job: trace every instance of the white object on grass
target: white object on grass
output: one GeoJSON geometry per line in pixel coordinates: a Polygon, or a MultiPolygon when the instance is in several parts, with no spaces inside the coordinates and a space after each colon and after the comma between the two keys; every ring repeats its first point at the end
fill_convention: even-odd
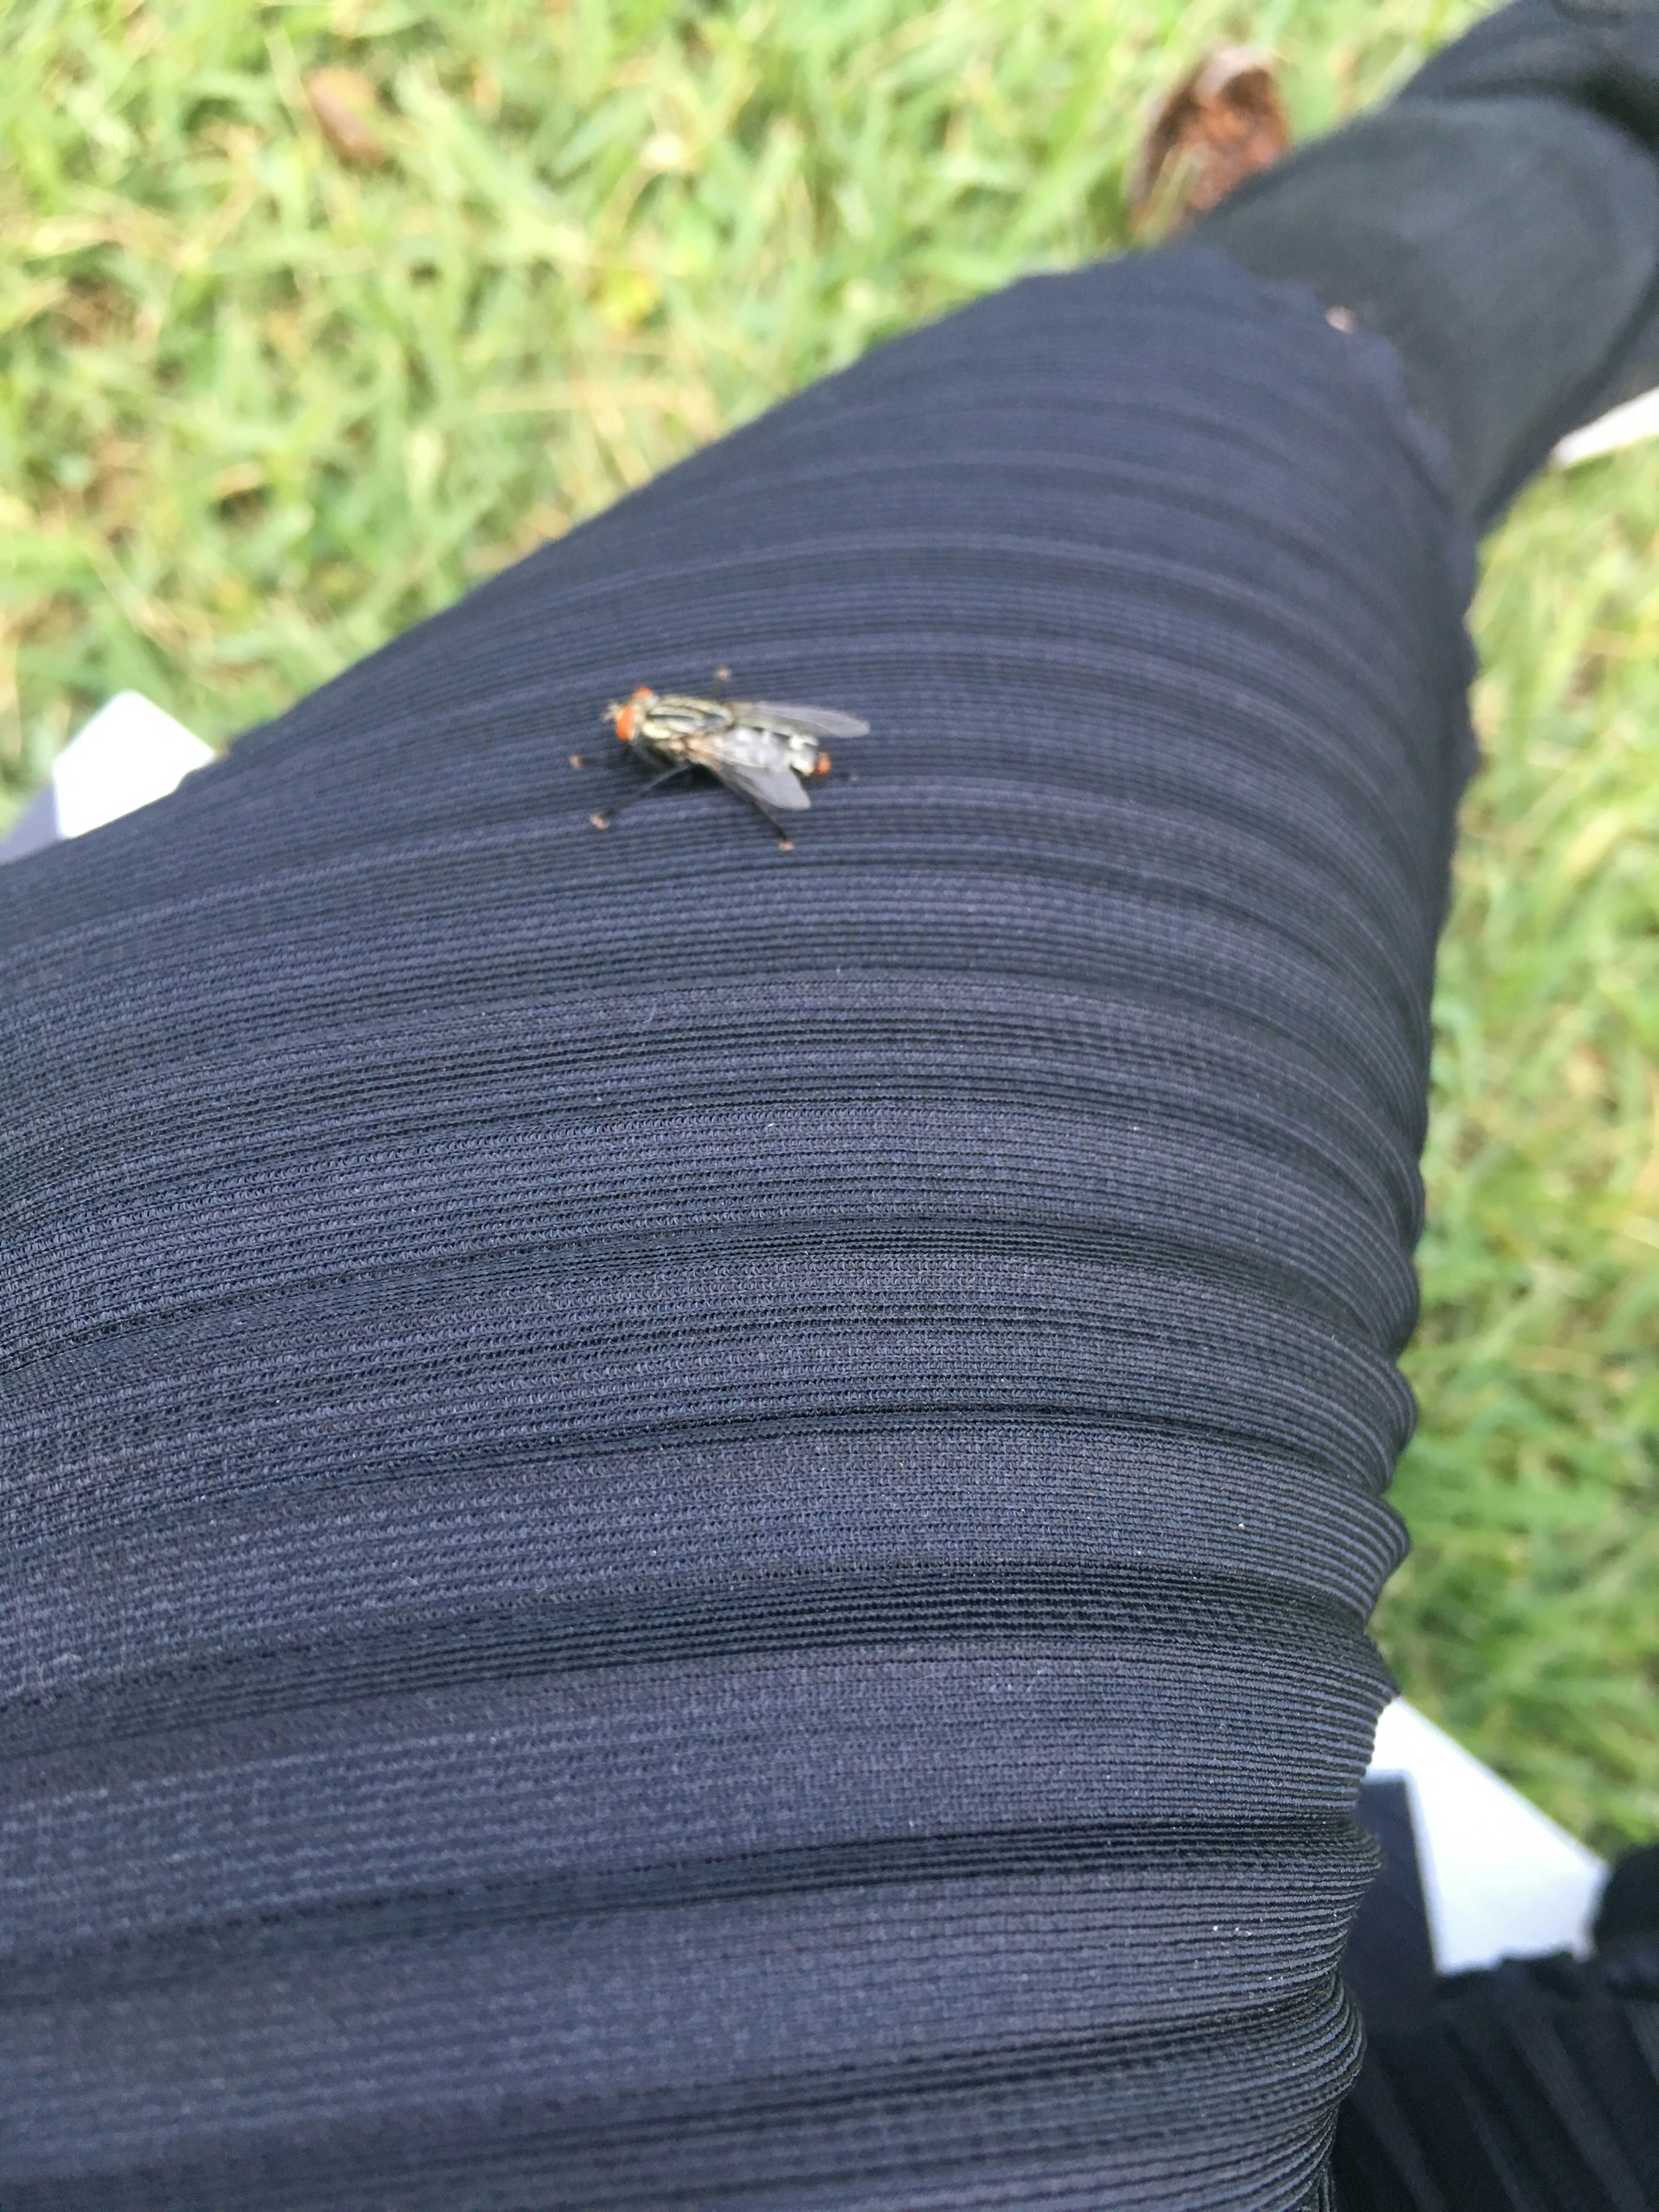
{"type": "Polygon", "coordinates": [[[1564,1949],[1589,1951],[1589,1927],[1607,1868],[1602,1861],[1403,1699],[1395,1699],[1381,1715],[1369,1779],[1403,1775],[1410,1790],[1420,1870],[1437,1967],[1444,1973],[1492,1965],[1500,1957],[1536,1955],[1564,1949]]]}
{"type": "Polygon", "coordinates": [[[1567,468],[1659,434],[1659,388],[1656,388],[1614,408],[1560,440],[1553,450],[1552,461],[1557,468],[1567,468]]]}
{"type": "Polygon", "coordinates": [[[114,696],[88,722],[52,763],[52,782],[58,836],[77,836],[170,793],[188,773],[214,758],[211,749],[142,694],[128,690],[114,696]]]}

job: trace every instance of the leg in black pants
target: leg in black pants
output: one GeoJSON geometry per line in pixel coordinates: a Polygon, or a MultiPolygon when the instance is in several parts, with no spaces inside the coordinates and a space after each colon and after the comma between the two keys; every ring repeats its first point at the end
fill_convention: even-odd
{"type": "Polygon", "coordinates": [[[1202,246],[1024,284],[886,349],[684,465],[253,734],[170,803],[0,877],[12,1034],[36,1107],[15,1134],[3,1699],[8,2206],[789,2207],[1315,2205],[1359,2038],[1335,1968],[1370,1861],[1350,1812],[1386,1681],[1363,1624],[1403,1540],[1382,1496],[1411,1414],[1393,1359],[1411,1326],[1431,964],[1468,742],[1463,482],[1380,337],[1333,329],[1314,295],[1202,246]],[[574,770],[605,702],[635,683],[703,690],[721,663],[740,692],[821,701],[867,719],[787,854],[719,789],[653,799],[599,836],[589,812],[627,788],[625,763],[574,770]]]}

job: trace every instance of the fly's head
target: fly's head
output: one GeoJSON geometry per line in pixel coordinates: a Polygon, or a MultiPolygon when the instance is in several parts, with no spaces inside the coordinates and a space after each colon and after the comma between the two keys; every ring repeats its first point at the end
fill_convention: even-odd
{"type": "Polygon", "coordinates": [[[638,686],[623,702],[612,702],[607,706],[606,715],[621,743],[632,744],[638,738],[658,695],[648,686],[638,686]]]}
{"type": "Polygon", "coordinates": [[[621,742],[631,745],[636,741],[657,696],[649,687],[641,686],[635,689],[626,701],[620,702],[611,702],[605,713],[621,742]]]}
{"type": "Polygon", "coordinates": [[[696,742],[720,728],[729,726],[731,717],[725,708],[716,703],[674,694],[661,694],[648,686],[639,686],[621,703],[613,702],[606,712],[619,739],[643,758],[659,763],[687,763],[696,742]]]}

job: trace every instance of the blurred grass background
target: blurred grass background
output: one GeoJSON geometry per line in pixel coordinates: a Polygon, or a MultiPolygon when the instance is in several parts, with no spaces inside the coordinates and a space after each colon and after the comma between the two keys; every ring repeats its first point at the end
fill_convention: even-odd
{"type": "MultiPolygon", "coordinates": [[[[39,781],[53,752],[111,691],[131,684],[220,742],[732,422],[890,334],[1032,267],[1070,264],[1125,242],[1124,180],[1147,100],[1214,40],[1243,36],[1275,52],[1300,136],[1377,96],[1477,10],[1426,0],[942,0],[687,4],[685,0],[13,0],[0,18],[0,812],[39,781]],[[319,131],[305,84],[321,68],[362,79],[366,159],[344,159],[319,131]]],[[[1417,1545],[1378,1613],[1378,1634],[1408,1693],[1567,1824],[1605,1849],[1659,1830],[1659,990],[1653,970],[1659,895],[1659,448],[1540,483],[1489,544],[1476,619],[1486,768],[1473,791],[1440,993],[1424,1323],[1407,1362],[1424,1415],[1395,1492],[1417,1545]]]]}

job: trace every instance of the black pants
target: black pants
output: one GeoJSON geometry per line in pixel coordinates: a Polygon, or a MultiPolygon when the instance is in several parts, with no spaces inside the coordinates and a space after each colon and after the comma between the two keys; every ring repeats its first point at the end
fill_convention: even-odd
{"type": "Polygon", "coordinates": [[[1032,280],[878,354],[668,475],[254,733],[161,806],[0,873],[12,1149],[4,1674],[3,2196],[6,2205],[883,2208],[1315,2205],[1358,2037],[1335,1968],[1372,1860],[1351,1810],[1387,1680],[1362,1626],[1403,1537],[1382,1496],[1412,1414],[1393,1360],[1413,1322],[1430,973],[1468,739],[1467,552],[1385,349],[1205,251],[1032,280]],[[587,820],[631,775],[600,712],[634,683],[707,691],[722,664],[738,693],[813,700],[866,717],[787,853],[718,788],[650,799],[601,836],[587,820]]]}

